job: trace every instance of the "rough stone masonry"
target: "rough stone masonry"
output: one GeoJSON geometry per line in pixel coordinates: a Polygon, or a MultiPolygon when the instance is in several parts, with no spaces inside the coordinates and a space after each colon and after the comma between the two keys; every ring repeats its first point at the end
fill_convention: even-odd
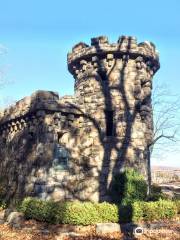
{"type": "Polygon", "coordinates": [[[56,201],[77,199],[82,201],[86,200],[95,201],[112,201],[111,189],[114,177],[126,167],[132,167],[147,176],[147,152],[147,145],[152,141],[153,125],[151,100],[152,80],[153,76],[159,68],[159,57],[154,45],[150,42],[138,43],[135,37],[120,36],[117,43],[109,43],[107,37],[101,36],[96,38],[92,38],[90,46],[82,42],[75,45],[68,55],[68,69],[75,79],[75,96],[66,96],[59,98],[58,93],[47,91],[37,91],[29,97],[25,97],[14,105],[4,110],[0,118],[0,194],[8,200],[20,199],[26,196],[35,196],[45,199],[52,199],[56,201]]]}

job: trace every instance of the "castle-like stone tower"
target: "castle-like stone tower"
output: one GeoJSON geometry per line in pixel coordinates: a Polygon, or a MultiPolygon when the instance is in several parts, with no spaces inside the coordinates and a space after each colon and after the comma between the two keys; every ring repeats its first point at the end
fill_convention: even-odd
{"type": "Polygon", "coordinates": [[[4,194],[8,199],[13,197],[20,198],[27,195],[37,196],[47,199],[51,198],[55,200],[72,199],[99,201],[112,201],[111,189],[113,184],[113,178],[126,167],[135,168],[147,178],[147,146],[152,141],[153,129],[153,124],[151,100],[152,77],[159,68],[159,58],[153,43],[147,42],[137,44],[136,38],[123,36],[114,44],[109,43],[107,37],[100,37],[91,39],[91,47],[84,43],[79,43],[73,47],[72,52],[68,54],[68,68],[75,79],[75,95],[59,98],[56,93],[50,92],[38,91],[30,97],[21,100],[15,106],[5,110],[0,119],[0,172],[5,189],[4,194]]]}

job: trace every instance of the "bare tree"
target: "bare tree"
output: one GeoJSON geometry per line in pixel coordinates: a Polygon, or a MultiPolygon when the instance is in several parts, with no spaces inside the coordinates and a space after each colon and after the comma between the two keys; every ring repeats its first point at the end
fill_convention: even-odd
{"type": "Polygon", "coordinates": [[[154,89],[152,97],[152,102],[154,119],[153,120],[154,130],[152,140],[148,146],[147,147],[147,156],[148,162],[147,162],[148,184],[148,195],[151,194],[151,158],[154,151],[155,150],[161,151],[165,151],[166,147],[170,148],[175,150],[175,147],[177,143],[179,137],[180,117],[180,98],[176,95],[172,95],[166,87],[162,86],[156,86],[154,89]]]}

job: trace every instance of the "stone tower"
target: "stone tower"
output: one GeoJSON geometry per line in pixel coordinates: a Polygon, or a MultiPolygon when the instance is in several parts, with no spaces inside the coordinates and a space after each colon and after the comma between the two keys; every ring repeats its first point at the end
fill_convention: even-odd
{"type": "Polygon", "coordinates": [[[73,47],[72,52],[68,54],[68,69],[75,79],[75,96],[59,97],[57,93],[44,91],[39,91],[17,102],[16,105],[4,110],[0,117],[0,169],[1,183],[4,187],[3,195],[8,199],[21,198],[28,195],[57,201],[62,200],[73,200],[108,201],[112,200],[111,190],[114,177],[126,167],[135,168],[147,178],[147,146],[152,141],[153,127],[152,109],[151,102],[152,77],[159,68],[159,58],[154,46],[151,42],[138,43],[134,37],[121,36],[117,43],[109,43],[107,37],[99,37],[91,39],[91,46],[81,42],[73,47]]]}
{"type": "Polygon", "coordinates": [[[105,188],[100,190],[100,198],[104,196],[109,186],[112,177],[125,167],[131,167],[137,169],[146,177],[147,171],[146,147],[152,141],[153,127],[153,122],[151,101],[152,79],[153,76],[159,68],[159,58],[154,44],[147,42],[137,44],[137,40],[133,37],[121,36],[116,43],[110,44],[107,37],[101,36],[102,37],[92,38],[90,47],[84,43],[76,44],[68,56],[68,68],[75,79],[75,95],[81,110],[87,115],[90,122],[92,122],[91,130],[93,133],[93,144],[91,150],[92,155],[90,157],[99,170],[99,180],[105,188]]]}

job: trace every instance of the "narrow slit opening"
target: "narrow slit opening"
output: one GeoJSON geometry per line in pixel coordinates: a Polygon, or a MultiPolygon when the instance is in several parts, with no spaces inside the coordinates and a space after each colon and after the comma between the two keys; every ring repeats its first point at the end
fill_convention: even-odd
{"type": "Polygon", "coordinates": [[[106,136],[113,136],[113,123],[114,125],[113,120],[113,111],[105,111],[106,121],[106,136]]]}

